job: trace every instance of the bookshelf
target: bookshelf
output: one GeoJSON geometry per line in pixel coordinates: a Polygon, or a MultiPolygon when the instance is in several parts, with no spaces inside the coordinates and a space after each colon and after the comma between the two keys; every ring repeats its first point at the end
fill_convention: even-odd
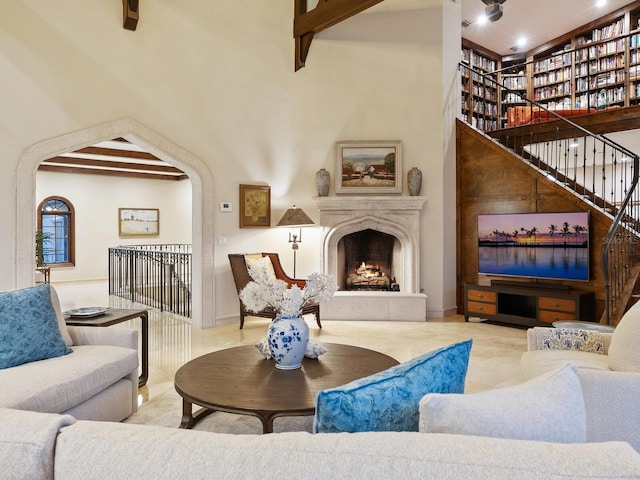
{"type": "Polygon", "coordinates": [[[488,74],[494,81],[487,80],[477,73],[461,67],[461,112],[463,117],[476,128],[485,131],[491,131],[499,128],[500,102],[497,85],[498,75],[494,73],[500,66],[499,56],[495,54],[491,55],[472,46],[463,44],[461,51],[461,59],[463,64],[483,73],[488,74]]]}
{"type": "Polygon", "coordinates": [[[506,88],[501,90],[501,94],[500,98],[501,102],[501,118],[502,128],[506,128],[507,124],[507,109],[514,106],[526,106],[524,98],[528,98],[528,89],[529,81],[526,67],[521,65],[513,65],[513,68],[505,68],[509,66],[503,63],[503,68],[500,79],[500,83],[506,88]]]}
{"type": "Polygon", "coordinates": [[[583,28],[573,32],[574,36],[561,36],[555,47],[528,58],[532,63],[532,99],[551,109],[585,108],[601,108],[622,107],[640,103],[640,10],[621,10],[583,28]],[[639,30],[636,34],[629,34],[631,24],[639,30]]]}
{"type": "Polygon", "coordinates": [[[601,108],[614,105],[625,106],[625,91],[627,56],[627,51],[629,38],[625,36],[626,30],[626,24],[623,17],[613,23],[594,29],[586,35],[579,36],[574,39],[575,53],[574,51],[575,106],[581,108],[601,108]]]}
{"type": "Polygon", "coordinates": [[[572,62],[571,45],[565,45],[564,50],[556,51],[550,55],[534,59],[532,79],[533,87],[533,100],[542,104],[551,109],[571,106],[572,102],[572,62]]]}
{"type": "Polygon", "coordinates": [[[637,30],[630,34],[629,41],[629,61],[628,74],[629,76],[628,99],[630,105],[636,105],[640,104],[640,32],[637,30]]]}

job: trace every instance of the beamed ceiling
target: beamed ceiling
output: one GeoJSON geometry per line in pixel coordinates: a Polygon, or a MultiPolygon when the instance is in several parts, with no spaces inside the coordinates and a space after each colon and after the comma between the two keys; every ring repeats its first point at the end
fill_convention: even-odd
{"type": "Polygon", "coordinates": [[[174,167],[148,152],[122,138],[118,138],[103,142],[45,160],[40,164],[38,170],[57,172],[116,176],[162,180],[182,180],[188,178],[184,172],[174,167]]]}

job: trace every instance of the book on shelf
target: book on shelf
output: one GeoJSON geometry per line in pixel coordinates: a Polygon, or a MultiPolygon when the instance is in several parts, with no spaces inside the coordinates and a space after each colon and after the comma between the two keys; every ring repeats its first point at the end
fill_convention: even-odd
{"type": "Polygon", "coordinates": [[[604,27],[593,30],[592,35],[592,40],[597,41],[614,37],[620,35],[624,34],[624,21],[625,20],[621,19],[613,23],[604,27]]]}

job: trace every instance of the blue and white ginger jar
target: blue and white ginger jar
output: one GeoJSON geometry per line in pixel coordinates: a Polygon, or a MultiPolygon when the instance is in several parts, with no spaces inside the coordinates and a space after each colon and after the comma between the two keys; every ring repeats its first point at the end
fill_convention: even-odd
{"type": "Polygon", "coordinates": [[[267,334],[268,345],[271,355],[275,362],[277,369],[288,370],[300,368],[304,357],[309,337],[309,328],[303,317],[285,317],[277,316],[269,326],[267,334]]]}

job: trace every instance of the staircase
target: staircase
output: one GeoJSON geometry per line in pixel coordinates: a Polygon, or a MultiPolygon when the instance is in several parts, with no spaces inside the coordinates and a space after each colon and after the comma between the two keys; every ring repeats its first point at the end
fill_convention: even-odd
{"type": "MultiPolygon", "coordinates": [[[[536,171],[542,182],[548,182],[550,188],[563,188],[584,204],[584,208],[595,212],[609,224],[606,233],[596,239],[592,228],[591,245],[601,244],[600,265],[592,275],[593,286],[604,289],[601,295],[604,305],[601,323],[616,324],[632,300],[640,269],[639,253],[640,231],[640,193],[638,185],[639,156],[601,134],[602,125],[590,130],[588,126],[597,124],[591,117],[605,114],[599,113],[580,117],[570,106],[563,110],[550,110],[497,83],[489,76],[462,63],[459,68],[470,70],[474,77],[482,77],[484,83],[498,89],[499,94],[517,95],[523,102],[507,111],[508,128],[480,134],[503,147],[513,159],[525,164],[536,171]]],[[[546,211],[552,211],[553,207],[546,204],[546,211]]],[[[617,129],[625,129],[625,125],[618,125],[617,129]]],[[[626,122],[628,127],[636,122],[626,122]]],[[[617,112],[605,112],[610,116],[617,112]]],[[[639,108],[636,115],[640,119],[639,108]]],[[[618,116],[623,112],[619,109],[618,116]]]]}

